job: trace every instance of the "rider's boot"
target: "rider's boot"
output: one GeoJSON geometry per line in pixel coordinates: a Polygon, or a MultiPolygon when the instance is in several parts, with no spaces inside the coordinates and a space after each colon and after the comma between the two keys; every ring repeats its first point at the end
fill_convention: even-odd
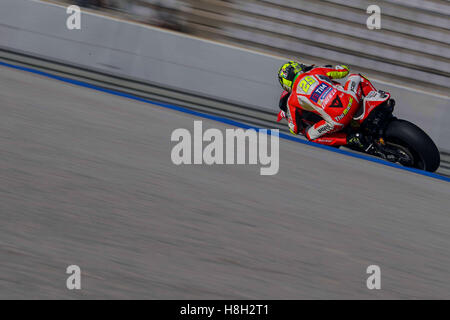
{"type": "Polygon", "coordinates": [[[351,133],[347,135],[347,145],[353,147],[355,147],[365,152],[370,154],[374,154],[376,152],[376,148],[372,145],[374,144],[370,142],[360,133],[351,133]]]}

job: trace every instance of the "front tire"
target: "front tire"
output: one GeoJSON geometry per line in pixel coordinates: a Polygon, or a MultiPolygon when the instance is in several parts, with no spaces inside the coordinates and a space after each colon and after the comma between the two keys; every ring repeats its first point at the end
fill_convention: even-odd
{"type": "Polygon", "coordinates": [[[413,157],[413,161],[410,166],[415,168],[432,172],[436,171],[439,167],[440,163],[440,154],[438,149],[432,140],[422,129],[410,122],[396,119],[389,123],[385,131],[385,136],[386,142],[402,146],[408,150],[413,157]]]}

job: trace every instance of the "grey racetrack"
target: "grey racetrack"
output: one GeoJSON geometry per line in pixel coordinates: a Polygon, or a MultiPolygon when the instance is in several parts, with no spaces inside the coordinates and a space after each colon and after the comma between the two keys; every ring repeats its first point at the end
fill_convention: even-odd
{"type": "MultiPolygon", "coordinates": [[[[193,120],[202,120],[193,116],[75,86],[0,66],[0,298],[61,299],[93,298],[194,299],[336,299],[450,298],[450,188],[447,182],[280,139],[280,172],[274,176],[259,176],[259,166],[193,166],[175,166],[171,160],[171,132],[177,128],[193,129],[193,120]],[[69,291],[66,287],[66,267],[73,264],[80,266],[82,273],[82,290],[69,291]],[[381,290],[368,290],[366,269],[370,264],[381,267],[381,290]]],[[[203,127],[227,128],[231,126],[203,119],[203,127]]]]}

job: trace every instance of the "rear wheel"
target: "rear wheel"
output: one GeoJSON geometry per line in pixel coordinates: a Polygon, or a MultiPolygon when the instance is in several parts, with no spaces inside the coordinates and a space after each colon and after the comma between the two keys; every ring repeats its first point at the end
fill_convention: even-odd
{"type": "Polygon", "coordinates": [[[391,148],[396,148],[400,154],[404,155],[403,160],[400,160],[400,163],[406,166],[412,167],[432,172],[436,171],[439,167],[440,163],[440,154],[435,144],[429,136],[421,129],[412,123],[404,120],[400,120],[396,119],[389,123],[385,131],[386,144],[391,148]]]}

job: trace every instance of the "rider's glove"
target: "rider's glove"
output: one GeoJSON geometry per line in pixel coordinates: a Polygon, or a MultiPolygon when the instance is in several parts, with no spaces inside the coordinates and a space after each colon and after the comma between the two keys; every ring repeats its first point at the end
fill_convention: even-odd
{"type": "Polygon", "coordinates": [[[327,74],[327,76],[333,79],[339,79],[343,78],[347,76],[349,72],[349,68],[347,66],[343,65],[339,65],[335,67],[333,71],[329,71],[327,74]]]}

